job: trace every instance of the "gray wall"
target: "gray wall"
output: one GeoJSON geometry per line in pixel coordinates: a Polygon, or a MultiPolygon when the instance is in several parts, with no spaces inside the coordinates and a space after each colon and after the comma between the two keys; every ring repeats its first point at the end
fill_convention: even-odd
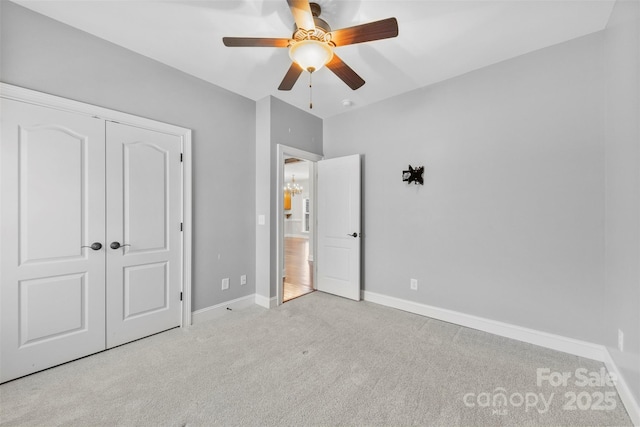
{"type": "Polygon", "coordinates": [[[604,319],[604,340],[613,358],[635,396],[636,401],[640,402],[640,195],[640,132],[638,126],[640,119],[640,2],[617,1],[605,32],[606,81],[607,88],[606,107],[606,285],[604,319]],[[618,328],[624,332],[624,352],[619,352],[617,348],[618,328]]]}
{"type": "Polygon", "coordinates": [[[253,165],[255,161],[255,102],[232,93],[125,49],[6,1],[2,1],[0,80],[4,82],[193,129],[193,213],[193,310],[199,309],[255,293],[255,226],[253,214],[255,210],[255,178],[253,165]],[[232,278],[229,291],[221,291],[222,277],[232,278]],[[239,281],[241,274],[248,275],[248,284],[240,288],[239,281]]]}
{"type": "MultiPolygon", "coordinates": [[[[271,188],[276,188],[277,178],[277,145],[280,144],[296,148],[316,154],[322,155],[323,145],[323,124],[322,120],[305,111],[301,110],[275,98],[271,97],[271,124],[270,131],[271,153],[271,188]]],[[[271,268],[270,273],[270,294],[273,298],[276,294],[276,287],[278,283],[276,256],[277,235],[272,232],[271,239],[270,264],[271,268]]],[[[272,219],[271,230],[275,230],[277,217],[277,200],[274,194],[271,198],[270,215],[272,219]]]]}
{"type": "Polygon", "coordinates": [[[324,155],[329,158],[356,153],[363,153],[363,200],[364,290],[592,342],[601,342],[604,265],[604,161],[603,122],[604,76],[602,56],[603,35],[599,33],[535,52],[324,121],[324,155]],[[401,183],[401,172],[409,165],[425,165],[424,187],[401,183]],[[409,278],[417,278],[419,290],[410,291],[409,278]]]}
{"type": "MultiPolygon", "coordinates": [[[[277,198],[273,191],[277,184],[277,145],[280,144],[322,155],[323,121],[303,110],[298,109],[271,96],[258,100],[256,107],[257,114],[256,121],[256,216],[265,215],[266,225],[258,225],[256,235],[256,265],[257,279],[256,294],[269,300],[276,297],[276,287],[279,281],[277,277],[277,241],[278,237],[276,233],[277,215],[277,198]]],[[[262,305],[270,304],[263,300],[262,305]]]]}

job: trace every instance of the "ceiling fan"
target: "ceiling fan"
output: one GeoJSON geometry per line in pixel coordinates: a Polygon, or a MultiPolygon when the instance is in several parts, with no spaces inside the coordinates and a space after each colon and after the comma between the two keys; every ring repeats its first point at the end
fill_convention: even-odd
{"type": "Polygon", "coordinates": [[[334,48],[347,45],[395,37],[398,35],[398,27],[396,18],[391,18],[337,30],[331,30],[330,26],[320,17],[321,9],[317,3],[311,3],[307,0],[287,0],[295,22],[295,30],[290,38],[267,38],[223,37],[224,46],[233,47],[269,47],[288,48],[292,63],[279,86],[279,90],[291,90],[298,79],[303,70],[313,73],[325,65],[354,91],[359,88],[366,82],[334,53],[334,48]]]}

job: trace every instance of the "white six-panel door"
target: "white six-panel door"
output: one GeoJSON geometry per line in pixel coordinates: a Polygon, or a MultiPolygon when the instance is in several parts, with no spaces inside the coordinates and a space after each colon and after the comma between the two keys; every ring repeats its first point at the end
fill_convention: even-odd
{"type": "Polygon", "coordinates": [[[97,119],[10,100],[2,99],[1,200],[1,271],[0,275],[1,325],[0,380],[5,381],[104,349],[105,307],[105,247],[96,250],[86,247],[95,242],[104,244],[105,189],[104,150],[105,144],[104,121],[97,119]]]}
{"type": "Polygon", "coordinates": [[[182,280],[182,198],[181,137],[111,122],[102,119],[2,98],[2,137],[0,155],[0,220],[2,237],[0,245],[0,383],[180,325],[182,280]],[[128,246],[112,249],[110,245],[115,242],[128,246]]]}
{"type": "Polygon", "coordinates": [[[180,161],[181,139],[177,136],[117,123],[107,122],[107,347],[111,347],[180,325],[181,305],[180,297],[181,289],[181,166],[180,161]],[[116,243],[123,246],[113,249],[116,243]]]}

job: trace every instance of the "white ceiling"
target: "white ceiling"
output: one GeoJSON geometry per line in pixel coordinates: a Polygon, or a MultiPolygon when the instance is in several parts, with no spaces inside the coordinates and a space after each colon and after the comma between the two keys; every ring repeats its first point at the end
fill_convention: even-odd
{"type": "Polygon", "coordinates": [[[284,179],[285,183],[290,182],[294,174],[296,181],[304,181],[309,179],[309,172],[310,162],[306,161],[301,161],[294,163],[289,163],[285,164],[284,169],[284,179]]]}
{"type": "Polygon", "coordinates": [[[304,73],[290,92],[277,91],[278,86],[290,64],[287,48],[227,48],[222,43],[222,36],[249,37],[290,37],[293,30],[293,20],[285,0],[13,0],[19,4],[254,100],[270,95],[324,118],[446,79],[529,52],[604,29],[613,6],[613,0],[412,0],[317,0],[323,9],[322,16],[334,30],[394,16],[398,19],[399,37],[337,48],[335,52],[367,82],[362,88],[354,92],[325,67],[313,74],[313,109],[309,110],[308,73],[304,73]],[[353,107],[344,107],[341,102],[347,98],[353,102],[353,107]]]}

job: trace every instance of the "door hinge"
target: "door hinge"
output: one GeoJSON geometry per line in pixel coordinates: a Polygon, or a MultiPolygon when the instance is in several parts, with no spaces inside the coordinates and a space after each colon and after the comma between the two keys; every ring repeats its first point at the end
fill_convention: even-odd
{"type": "Polygon", "coordinates": [[[180,162],[183,162],[183,153],[180,153],[180,162]]]}
{"type": "Polygon", "coordinates": [[[183,223],[181,223],[180,226],[180,231],[183,231],[183,223]]]}
{"type": "Polygon", "coordinates": [[[180,292],[180,301],[184,300],[183,299],[183,292],[180,292]]]}

